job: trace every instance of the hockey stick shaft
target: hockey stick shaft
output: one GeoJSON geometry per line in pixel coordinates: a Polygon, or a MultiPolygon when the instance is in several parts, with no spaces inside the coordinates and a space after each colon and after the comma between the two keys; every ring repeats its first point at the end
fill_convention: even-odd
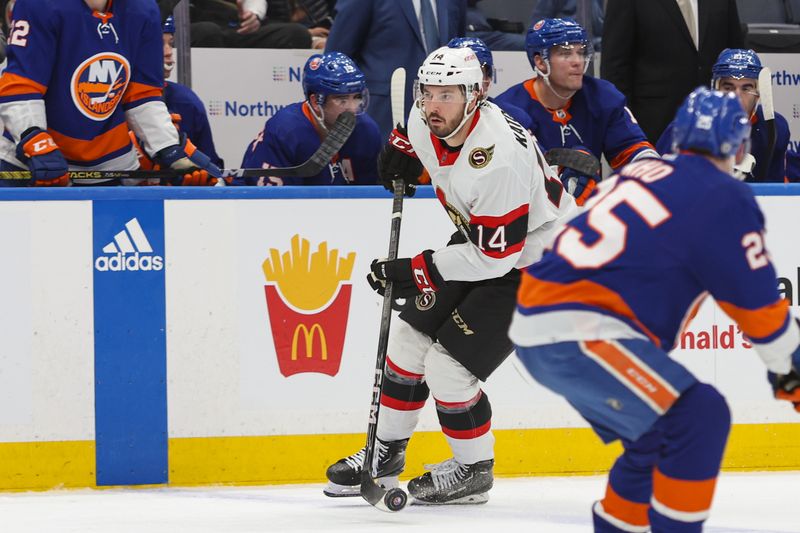
{"type": "Polygon", "coordinates": [[[776,132],[774,108],[771,74],[771,70],[767,67],[763,67],[759,73],[758,82],[758,86],[762,111],[768,136],[768,144],[764,156],[764,160],[757,163],[761,163],[761,174],[760,179],[765,180],[767,179],[770,166],[776,143],[776,132]]]}
{"type": "MultiPolygon", "coordinates": [[[[384,373],[391,320],[393,295],[393,282],[387,282],[382,303],[379,336],[375,368],[374,381],[367,433],[366,451],[360,489],[363,498],[373,505],[385,511],[397,511],[405,505],[405,501],[398,506],[385,501],[388,492],[378,485],[373,478],[371,471],[376,452],[377,426],[379,415],[384,373]]],[[[398,248],[403,206],[404,184],[401,180],[394,180],[393,185],[393,201],[388,256],[389,260],[396,259],[398,248]]],[[[401,497],[405,500],[405,492],[401,497]]]]}
{"type": "MultiPolygon", "coordinates": [[[[345,143],[354,129],[356,120],[354,114],[350,112],[345,112],[340,115],[324,140],[308,160],[300,165],[291,167],[225,169],[221,171],[223,178],[250,178],[264,176],[289,177],[313,177],[320,173],[345,143]]],[[[68,172],[70,179],[78,183],[93,182],[97,180],[126,179],[136,180],[145,179],[173,179],[182,177],[185,172],[172,169],[163,170],[138,170],[116,171],[102,170],[72,171],[68,172]]],[[[29,180],[33,178],[29,171],[0,171],[0,179],[9,180],[29,180]]]]}
{"type": "MultiPolygon", "coordinates": [[[[366,452],[362,470],[360,491],[363,498],[378,509],[389,512],[400,511],[407,503],[407,495],[402,489],[396,488],[388,491],[378,485],[373,478],[371,472],[376,450],[377,430],[387,350],[391,319],[393,295],[393,283],[387,282],[383,299],[373,388],[366,442],[366,452]]],[[[398,251],[405,185],[401,179],[392,181],[393,191],[393,198],[390,233],[388,256],[390,260],[396,259],[398,251]]],[[[401,67],[394,71],[391,81],[391,99],[392,119],[395,124],[404,124],[405,70],[401,67]]]]}

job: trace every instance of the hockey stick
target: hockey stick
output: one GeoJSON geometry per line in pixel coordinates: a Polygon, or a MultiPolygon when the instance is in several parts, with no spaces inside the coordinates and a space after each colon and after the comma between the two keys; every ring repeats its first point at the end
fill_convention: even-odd
{"type": "Polygon", "coordinates": [[[768,135],[768,144],[764,160],[762,164],[762,175],[758,178],[766,181],[768,174],[770,165],[776,142],[776,131],[772,88],[771,71],[768,67],[763,67],[760,72],[758,78],[758,86],[762,111],[768,135]]]}
{"type": "MultiPolygon", "coordinates": [[[[355,127],[356,119],[354,114],[350,111],[341,113],[324,140],[308,160],[297,166],[287,167],[229,169],[222,169],[222,178],[245,178],[265,176],[292,177],[304,178],[316,176],[327,165],[348,139],[355,127]]],[[[83,183],[100,179],[169,179],[181,177],[185,172],[172,169],[163,170],[140,170],[118,171],[99,170],[95,171],[68,171],[69,177],[77,183],[83,183]]],[[[31,173],[27,171],[0,171],[0,179],[9,180],[31,180],[31,173]]]]}
{"type": "Polygon", "coordinates": [[[594,176],[599,174],[601,167],[599,160],[591,154],[580,150],[565,148],[554,148],[547,151],[544,155],[548,165],[553,166],[558,166],[573,169],[586,176],[594,176]]]}
{"type": "MultiPolygon", "coordinates": [[[[377,484],[372,475],[372,467],[375,455],[377,426],[387,350],[393,298],[393,283],[387,281],[383,299],[374,381],[367,434],[365,459],[361,474],[360,492],[363,498],[372,505],[383,511],[395,512],[404,508],[409,498],[403,489],[398,487],[387,490],[377,484]]],[[[393,199],[388,257],[391,261],[397,258],[403,205],[404,183],[397,178],[393,182],[393,199]]],[[[391,80],[391,97],[392,117],[395,124],[404,122],[405,69],[399,68],[394,71],[391,80]]]]}

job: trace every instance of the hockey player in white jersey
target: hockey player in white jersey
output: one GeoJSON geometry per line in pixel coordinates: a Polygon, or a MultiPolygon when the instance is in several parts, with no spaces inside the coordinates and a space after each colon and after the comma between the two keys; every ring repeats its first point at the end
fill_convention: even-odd
{"type": "MultiPolygon", "coordinates": [[[[423,165],[430,175],[436,195],[458,230],[448,245],[435,251],[427,250],[412,258],[373,261],[369,282],[381,294],[387,281],[393,282],[393,295],[411,301],[400,314],[389,339],[377,434],[377,479],[385,486],[395,485],[405,462],[405,449],[429,394],[433,395],[440,424],[454,455],[408,483],[409,494],[420,504],[485,503],[493,483],[493,443],[490,402],[480,386],[513,350],[507,332],[513,311],[521,269],[537,260],[561,222],[576,210],[573,197],[566,193],[529,133],[497,106],[483,99],[481,67],[472,49],[443,47],[430,54],[419,70],[419,94],[408,120],[408,136],[401,126],[394,130],[379,159],[379,174],[386,185],[397,178],[405,181],[407,194],[412,195],[423,165]]],[[[329,485],[324,492],[331,496],[358,495],[364,449],[328,467],[329,485]]]]}

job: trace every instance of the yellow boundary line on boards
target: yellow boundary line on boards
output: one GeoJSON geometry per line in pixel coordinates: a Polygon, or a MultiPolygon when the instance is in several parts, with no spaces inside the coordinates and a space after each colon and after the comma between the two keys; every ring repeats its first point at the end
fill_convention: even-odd
{"type": "MultiPolygon", "coordinates": [[[[255,437],[173,438],[169,440],[169,485],[245,484],[274,484],[324,482],[324,469],[334,461],[353,452],[363,445],[364,436],[360,434],[306,435],[255,437]]],[[[605,447],[589,428],[570,429],[540,429],[496,430],[496,474],[502,477],[548,475],[587,475],[606,472],[622,449],[617,443],[605,447]]],[[[95,445],[93,441],[68,441],[64,442],[0,443],[0,490],[44,490],[54,488],[95,488],[95,445]]],[[[734,426],[723,463],[724,470],[800,470],[800,423],[794,424],[758,424],[734,426]]],[[[422,473],[422,465],[446,459],[451,455],[443,435],[437,432],[423,432],[414,435],[408,450],[406,479],[422,473]]]]}

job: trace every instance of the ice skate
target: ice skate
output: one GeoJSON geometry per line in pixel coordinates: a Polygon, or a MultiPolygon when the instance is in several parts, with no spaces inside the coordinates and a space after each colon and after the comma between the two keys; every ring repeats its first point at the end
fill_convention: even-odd
{"type": "Polygon", "coordinates": [[[488,501],[488,491],[493,487],[493,459],[482,461],[468,465],[464,465],[453,458],[436,465],[426,465],[431,471],[413,479],[408,484],[409,494],[414,498],[413,503],[418,504],[436,505],[441,504],[480,504],[488,501]]]}
{"type": "MultiPolygon", "coordinates": [[[[363,448],[356,453],[340,460],[329,467],[326,472],[329,483],[323,490],[324,494],[331,497],[360,496],[361,475],[367,448],[363,448]]],[[[385,488],[393,488],[399,486],[398,476],[403,471],[405,463],[405,452],[409,439],[387,442],[376,439],[376,445],[375,456],[377,460],[377,474],[375,478],[376,483],[385,488]]]]}

